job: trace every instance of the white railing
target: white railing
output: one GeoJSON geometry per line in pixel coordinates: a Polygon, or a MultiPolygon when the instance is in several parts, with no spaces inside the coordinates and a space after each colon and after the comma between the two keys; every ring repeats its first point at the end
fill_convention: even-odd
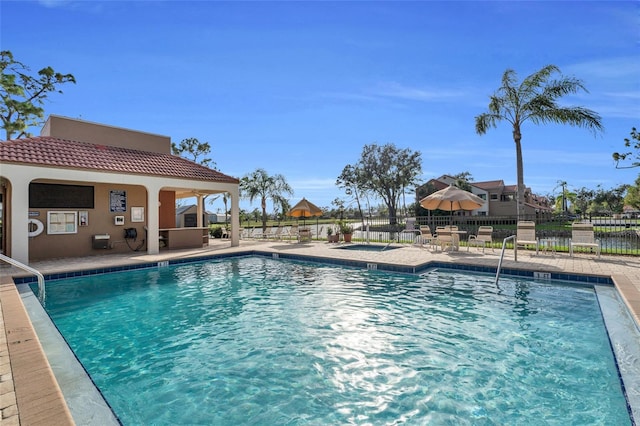
{"type": "MultiPolygon", "coordinates": [[[[507,241],[513,239],[515,240],[516,236],[517,235],[512,235],[508,237],[506,237],[503,241],[502,248],[497,268],[495,280],[495,283],[497,286],[498,282],[502,263],[506,246],[507,241]]],[[[516,252],[516,260],[517,258],[517,248],[515,248],[516,252]]]]}
{"type": "Polygon", "coordinates": [[[14,266],[27,272],[37,276],[38,282],[38,297],[41,303],[44,307],[45,301],[45,283],[44,276],[40,272],[35,269],[23,264],[16,260],[2,254],[0,254],[0,260],[1,260],[14,266]]]}

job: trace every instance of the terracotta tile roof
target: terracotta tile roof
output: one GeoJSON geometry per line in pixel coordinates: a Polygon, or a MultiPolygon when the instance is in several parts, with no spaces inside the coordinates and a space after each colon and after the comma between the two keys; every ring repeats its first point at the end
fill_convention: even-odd
{"type": "Polygon", "coordinates": [[[142,151],[117,147],[65,140],[52,137],[43,136],[30,138],[0,142],[0,163],[13,163],[71,169],[83,169],[113,173],[135,174],[217,182],[224,183],[240,183],[237,179],[174,155],[142,151]]]}
{"type": "Polygon", "coordinates": [[[494,180],[492,181],[474,182],[470,182],[473,186],[486,190],[499,188],[504,186],[504,181],[502,180],[494,180]]]}

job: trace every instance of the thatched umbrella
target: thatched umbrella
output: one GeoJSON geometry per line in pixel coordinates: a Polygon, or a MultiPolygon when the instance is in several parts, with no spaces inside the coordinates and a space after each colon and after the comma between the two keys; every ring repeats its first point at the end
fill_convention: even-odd
{"type": "Polygon", "coordinates": [[[300,201],[288,211],[287,215],[292,217],[303,218],[303,225],[307,217],[320,216],[323,214],[323,211],[318,207],[304,198],[300,201]]]}

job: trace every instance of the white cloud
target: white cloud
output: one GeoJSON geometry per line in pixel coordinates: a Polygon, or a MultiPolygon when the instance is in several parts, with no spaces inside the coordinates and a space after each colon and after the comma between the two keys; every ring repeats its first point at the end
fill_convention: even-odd
{"type": "Polygon", "coordinates": [[[568,65],[562,68],[563,74],[577,75],[581,80],[617,80],[627,78],[633,79],[637,83],[637,76],[640,75],[640,57],[636,56],[630,56],[628,57],[621,57],[590,61],[568,65]]]}
{"type": "Polygon", "coordinates": [[[458,90],[426,88],[406,86],[396,82],[383,82],[372,88],[367,90],[370,95],[384,97],[396,98],[419,101],[441,101],[447,99],[458,98],[465,95],[465,93],[458,90]]]}
{"type": "Polygon", "coordinates": [[[320,190],[335,189],[336,187],[335,183],[336,181],[335,179],[325,178],[316,178],[312,179],[303,179],[297,180],[293,179],[288,182],[296,191],[309,190],[320,190]]]}

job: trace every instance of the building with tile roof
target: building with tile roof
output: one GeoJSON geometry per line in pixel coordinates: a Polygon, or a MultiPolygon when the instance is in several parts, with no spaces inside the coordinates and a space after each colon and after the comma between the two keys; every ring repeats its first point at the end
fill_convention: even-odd
{"type": "MultiPolygon", "coordinates": [[[[235,178],[171,154],[171,142],[169,137],[51,115],[38,137],[0,142],[1,246],[2,253],[22,262],[59,257],[71,257],[127,251],[133,247],[155,254],[159,252],[160,240],[168,248],[187,248],[209,243],[206,226],[200,218],[195,228],[175,228],[176,200],[195,197],[199,211],[204,212],[203,199],[208,194],[228,193],[231,207],[231,227],[239,229],[239,180],[235,178]],[[136,238],[125,238],[125,229],[135,229],[136,238]]],[[[237,246],[239,235],[231,237],[232,246],[237,246]]]]}
{"type": "MultiPolygon", "coordinates": [[[[487,201],[481,208],[468,212],[456,212],[460,215],[487,216],[517,216],[517,185],[505,185],[504,180],[495,180],[479,182],[468,182],[472,193],[487,201]]],[[[530,188],[526,188],[525,197],[525,209],[524,216],[529,217],[534,217],[544,215],[550,216],[553,210],[549,205],[546,198],[532,193],[530,188]]],[[[436,179],[432,179],[428,182],[417,189],[418,199],[428,195],[427,188],[439,190],[455,183],[457,179],[451,176],[444,175],[436,179]]]]}

